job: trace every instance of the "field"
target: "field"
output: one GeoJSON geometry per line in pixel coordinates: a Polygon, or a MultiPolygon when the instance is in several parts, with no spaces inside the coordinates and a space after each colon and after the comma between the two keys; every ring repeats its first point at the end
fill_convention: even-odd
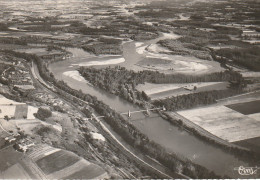
{"type": "Polygon", "coordinates": [[[4,119],[5,116],[8,116],[9,118],[14,117],[16,119],[35,119],[35,118],[33,114],[37,112],[38,108],[30,106],[28,106],[25,104],[19,104],[17,105],[0,105],[0,110],[1,110],[0,114],[0,118],[3,119],[4,119]]]}
{"type": "Polygon", "coordinates": [[[54,173],[52,172],[58,171],[69,166],[70,166],[78,161],[79,159],[78,157],[71,153],[67,153],[63,151],[59,151],[44,157],[43,158],[36,161],[36,163],[41,169],[44,173],[48,175],[49,174],[54,173]]]}
{"type": "Polygon", "coordinates": [[[16,163],[5,171],[4,172],[1,176],[2,178],[7,179],[30,179],[31,177],[29,175],[24,169],[21,165],[22,164],[16,163]]]}
{"type": "Polygon", "coordinates": [[[237,142],[235,142],[235,144],[246,147],[256,152],[259,152],[260,150],[260,137],[256,137],[258,138],[254,138],[241,141],[237,142]]]}
{"type": "Polygon", "coordinates": [[[102,176],[105,178],[107,175],[105,171],[101,168],[98,166],[93,164],[78,156],[71,152],[59,149],[53,148],[49,146],[45,145],[39,145],[41,146],[36,147],[30,152],[27,154],[38,166],[41,169],[48,179],[82,179],[82,178],[86,179],[99,178],[97,177],[102,176]]]}
{"type": "Polygon", "coordinates": [[[227,88],[228,84],[228,82],[201,82],[197,83],[192,83],[172,84],[157,84],[147,83],[138,85],[137,88],[138,91],[144,91],[152,100],[159,99],[176,96],[187,94],[195,93],[204,91],[217,90],[222,90],[227,88]],[[195,91],[194,89],[195,85],[197,89],[195,91]]]}
{"type": "Polygon", "coordinates": [[[25,104],[23,103],[15,102],[15,101],[5,98],[4,96],[0,95],[0,105],[9,105],[14,104],[12,105],[21,104],[25,104]]]}
{"type": "Polygon", "coordinates": [[[32,115],[38,111],[38,108],[32,106],[28,106],[27,117],[27,119],[35,119],[35,117],[36,116],[32,115]]]}
{"type": "Polygon", "coordinates": [[[17,119],[20,119],[28,117],[27,116],[28,111],[28,107],[25,103],[24,105],[16,105],[15,113],[14,117],[17,119]]]}
{"type": "Polygon", "coordinates": [[[260,75],[260,72],[241,72],[242,76],[246,78],[254,77],[258,77],[259,79],[260,75]]]}
{"type": "MultiPolygon", "coordinates": [[[[3,176],[1,176],[1,172],[3,172],[17,163],[17,160],[23,157],[23,154],[15,151],[13,148],[14,147],[9,146],[11,147],[9,147],[5,149],[1,149],[0,152],[0,177],[3,178],[3,176]]],[[[14,171],[13,173],[15,173],[14,171]]]]}
{"type": "Polygon", "coordinates": [[[6,115],[10,118],[13,117],[16,119],[35,119],[34,115],[33,114],[37,112],[38,108],[31,106],[29,106],[24,103],[15,102],[15,101],[8,99],[1,95],[0,96],[0,119],[3,119],[6,115]]]}
{"type": "Polygon", "coordinates": [[[244,115],[227,107],[220,105],[216,106],[204,107],[195,109],[180,111],[177,113],[213,134],[221,138],[230,142],[234,142],[253,138],[260,137],[260,121],[252,118],[248,115],[244,115]]]}
{"type": "Polygon", "coordinates": [[[11,145],[5,149],[0,150],[0,177],[6,179],[42,179],[40,178],[49,179],[73,179],[78,178],[82,179],[103,178],[107,178],[107,173],[103,169],[98,166],[91,163],[83,159],[71,152],[66,151],[59,149],[53,148],[47,145],[39,144],[35,146],[28,152],[26,154],[15,151],[11,145]]]}
{"type": "Polygon", "coordinates": [[[8,118],[14,117],[16,106],[10,105],[1,105],[0,107],[1,111],[0,114],[0,119],[2,119],[6,116],[10,117],[8,118]]]}
{"type": "Polygon", "coordinates": [[[100,172],[100,167],[99,167],[96,165],[92,164],[83,169],[81,169],[73,174],[70,175],[64,178],[65,179],[91,179],[95,178],[100,179],[106,178],[105,177],[101,170],[100,172]]]}
{"type": "Polygon", "coordinates": [[[227,105],[227,107],[243,114],[246,115],[258,113],[260,113],[260,100],[255,100],[257,101],[254,101],[242,103],[233,104],[227,105]]]}

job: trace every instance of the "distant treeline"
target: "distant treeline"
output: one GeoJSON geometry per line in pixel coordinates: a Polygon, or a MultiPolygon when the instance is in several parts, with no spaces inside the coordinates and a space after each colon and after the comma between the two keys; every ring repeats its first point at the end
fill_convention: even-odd
{"type": "Polygon", "coordinates": [[[192,108],[198,106],[207,105],[211,104],[216,103],[216,100],[232,96],[240,93],[243,91],[240,89],[228,89],[224,90],[217,90],[201,92],[178,96],[174,97],[170,97],[165,99],[157,100],[153,101],[153,104],[158,107],[162,107],[163,106],[169,111],[174,111],[184,109],[192,108]]]}
{"type": "Polygon", "coordinates": [[[256,46],[254,47],[245,48],[227,49],[221,49],[216,52],[216,55],[230,59],[233,62],[229,62],[240,66],[248,68],[250,70],[256,71],[260,71],[260,48],[256,46]]]}
{"type": "Polygon", "coordinates": [[[79,32],[85,35],[103,35],[114,36],[118,36],[122,33],[119,32],[119,29],[116,29],[112,27],[110,28],[106,27],[98,28],[92,28],[88,27],[84,26],[86,27],[80,27],[79,32]]]}
{"type": "Polygon", "coordinates": [[[85,51],[86,51],[96,54],[96,55],[105,54],[121,55],[122,54],[122,50],[120,45],[119,44],[107,43],[98,43],[100,44],[86,45],[82,47],[85,51]]]}
{"type": "Polygon", "coordinates": [[[0,43],[7,44],[12,44],[23,45],[27,45],[27,41],[23,38],[22,40],[22,38],[18,38],[6,37],[0,37],[0,43]]]}

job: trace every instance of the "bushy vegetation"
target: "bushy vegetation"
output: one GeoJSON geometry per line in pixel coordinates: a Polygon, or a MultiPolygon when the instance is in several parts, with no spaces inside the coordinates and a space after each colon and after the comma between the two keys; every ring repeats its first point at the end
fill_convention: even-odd
{"type": "Polygon", "coordinates": [[[0,43],[7,44],[12,44],[23,45],[27,45],[27,41],[25,39],[19,38],[4,37],[1,37],[0,39],[0,43]]]}
{"type": "Polygon", "coordinates": [[[225,57],[233,61],[230,63],[234,64],[233,63],[240,66],[245,67],[251,70],[256,71],[260,71],[260,48],[256,46],[256,47],[245,48],[241,49],[221,49],[216,52],[216,54],[222,57],[225,57]]]}
{"type": "Polygon", "coordinates": [[[131,39],[135,40],[136,41],[140,41],[153,39],[158,37],[158,34],[156,33],[150,33],[144,32],[141,32],[137,33],[132,36],[131,35],[131,39]]]}
{"type": "Polygon", "coordinates": [[[36,134],[37,134],[43,137],[47,134],[51,133],[52,131],[53,133],[53,129],[51,127],[45,126],[40,127],[38,130],[37,128],[36,134]]]}
{"type": "Polygon", "coordinates": [[[120,30],[113,27],[107,27],[103,28],[105,27],[99,28],[92,28],[84,26],[85,27],[81,27],[79,31],[81,33],[85,35],[102,35],[115,36],[119,36],[120,34],[121,33],[117,30],[120,30]]]}
{"type": "Polygon", "coordinates": [[[7,31],[8,29],[8,25],[4,23],[0,23],[0,31],[7,31]]]}
{"type": "Polygon", "coordinates": [[[86,51],[96,54],[96,55],[105,54],[121,55],[122,53],[122,52],[121,48],[119,44],[114,44],[110,43],[112,44],[104,43],[97,43],[99,44],[87,45],[83,46],[82,48],[86,51]]]}
{"type": "Polygon", "coordinates": [[[51,110],[46,108],[40,107],[37,112],[38,113],[33,114],[36,115],[34,116],[41,120],[45,121],[45,119],[51,117],[52,115],[52,114],[51,110]]]}
{"type": "MultiPolygon", "coordinates": [[[[196,57],[200,59],[210,60],[212,59],[209,50],[200,46],[198,46],[197,42],[196,44],[190,43],[195,40],[194,39],[190,37],[186,37],[185,41],[191,41],[189,42],[182,42],[182,43],[178,40],[174,40],[170,39],[164,40],[158,42],[161,46],[166,47],[170,50],[171,50],[171,54],[177,55],[181,55],[192,56],[196,57]],[[190,40],[187,40],[188,39],[190,40]]],[[[184,41],[184,38],[181,40],[184,41]]],[[[201,44],[203,43],[202,41],[201,44]]]]}

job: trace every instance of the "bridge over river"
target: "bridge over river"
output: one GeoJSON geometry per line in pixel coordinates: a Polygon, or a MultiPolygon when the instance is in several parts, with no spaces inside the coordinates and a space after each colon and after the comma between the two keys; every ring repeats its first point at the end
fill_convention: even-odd
{"type": "MultiPolygon", "coordinates": [[[[149,116],[151,111],[154,111],[159,110],[164,111],[166,110],[164,106],[160,108],[152,108],[148,109],[148,108],[144,110],[142,110],[130,111],[130,110],[127,112],[119,113],[122,115],[127,115],[128,118],[131,118],[131,114],[142,113],[143,113],[147,116],[149,116]]],[[[103,118],[106,116],[97,116],[97,118],[103,118]]],[[[88,120],[93,118],[93,116],[90,117],[92,118],[86,118],[86,120],[88,120]]]]}

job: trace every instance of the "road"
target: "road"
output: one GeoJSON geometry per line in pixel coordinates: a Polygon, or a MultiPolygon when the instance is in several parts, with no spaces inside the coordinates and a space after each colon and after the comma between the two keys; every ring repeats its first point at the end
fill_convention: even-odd
{"type": "MultiPolygon", "coordinates": [[[[111,142],[121,150],[121,152],[131,159],[135,160],[138,164],[141,164],[146,167],[152,170],[162,177],[167,179],[170,178],[170,179],[175,178],[190,178],[180,173],[166,173],[161,170],[160,169],[165,169],[167,168],[158,163],[145,160],[133,152],[128,148],[121,143],[106,126],[106,125],[99,120],[95,114],[94,116],[96,120],[102,128],[96,127],[101,131],[105,138],[109,139],[110,141],[111,142]],[[157,167],[161,167],[159,170],[157,167]],[[157,168],[155,165],[156,164],[157,168]]],[[[61,98],[66,102],[67,102],[66,97],[62,97],[55,92],[53,86],[51,86],[46,82],[42,79],[38,71],[37,65],[33,62],[32,61],[31,68],[31,73],[34,79],[38,81],[41,85],[42,84],[47,91],[52,93],[61,98]]],[[[88,102],[86,102],[70,94],[68,94],[72,97],[77,99],[86,104],[88,104],[88,102]]],[[[67,94],[69,93],[64,92],[67,94]]],[[[72,104],[71,101],[70,104],[72,104]]]]}

